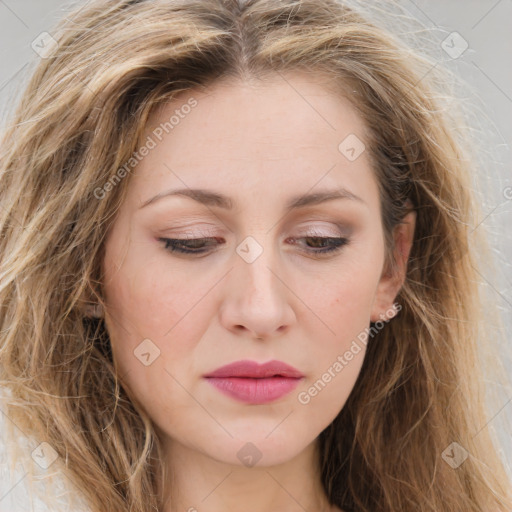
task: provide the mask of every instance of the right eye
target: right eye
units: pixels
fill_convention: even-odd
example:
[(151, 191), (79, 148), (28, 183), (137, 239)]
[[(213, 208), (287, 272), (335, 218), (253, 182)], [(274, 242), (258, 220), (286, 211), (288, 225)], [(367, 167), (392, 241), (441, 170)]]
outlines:
[(165, 242), (164, 248), (172, 253), (176, 252), (184, 254), (202, 254), (210, 251), (208, 248), (215, 244), (217, 239), (209, 237), (210, 238), (185, 239), (181, 239), (159, 238), (159, 241)]

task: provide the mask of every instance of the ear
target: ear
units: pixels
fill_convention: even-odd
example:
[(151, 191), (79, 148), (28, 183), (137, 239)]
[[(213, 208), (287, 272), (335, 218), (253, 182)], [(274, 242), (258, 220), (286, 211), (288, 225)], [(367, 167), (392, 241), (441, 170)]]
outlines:
[(410, 210), (396, 227), (393, 232), (394, 246), (394, 251), (393, 253), (396, 264), (394, 265), (385, 264), (376, 292), (370, 318), (371, 322), (375, 322), (382, 319), (385, 314), (389, 319), (389, 312), (392, 308), (395, 300), (405, 280), (408, 260), (413, 241), (416, 222), (416, 212), (412, 207), (412, 203), (407, 199), (407, 204)]
[(97, 293), (89, 286), (86, 292), (83, 292), (78, 302), (78, 308), (81, 314), (86, 317), (93, 318), (100, 318), (104, 316), (104, 309), (98, 298)]

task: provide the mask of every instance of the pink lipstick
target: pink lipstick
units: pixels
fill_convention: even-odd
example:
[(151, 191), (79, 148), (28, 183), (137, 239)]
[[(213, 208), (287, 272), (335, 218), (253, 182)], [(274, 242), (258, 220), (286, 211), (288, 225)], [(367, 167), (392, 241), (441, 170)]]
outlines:
[(239, 401), (252, 404), (265, 404), (276, 400), (292, 391), (305, 376), (296, 369), (280, 361), (273, 360), (263, 364), (248, 360), (242, 360), (222, 367), (206, 375), (206, 379), (221, 392)]

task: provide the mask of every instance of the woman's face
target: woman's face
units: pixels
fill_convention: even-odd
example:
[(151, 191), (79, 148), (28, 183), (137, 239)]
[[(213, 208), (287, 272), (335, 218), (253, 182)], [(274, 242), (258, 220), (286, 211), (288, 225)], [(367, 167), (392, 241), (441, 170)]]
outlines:
[[(127, 195), (107, 240), (104, 264), (107, 326), (120, 376), (145, 409), (170, 447), (174, 442), (226, 463), (272, 465), (289, 460), (303, 451), (329, 425), (344, 406), (359, 373), (365, 353), (365, 335), (370, 322), (387, 317), (398, 289), (393, 279), (384, 276), (384, 246), (378, 190), (364, 145), (364, 125), (349, 104), (303, 74), (278, 75), (264, 85), (219, 81), (205, 93), (189, 90), (159, 110), (150, 120)], [(264, 363), (275, 359), (295, 368), (301, 377), (247, 377), (247, 368), (216, 379), (205, 377), (220, 367), (242, 360)], [(339, 193), (339, 197), (323, 200), (325, 194)], [(278, 366), (272, 374), (285, 373)], [(181, 243), (163, 239), (182, 239)]]

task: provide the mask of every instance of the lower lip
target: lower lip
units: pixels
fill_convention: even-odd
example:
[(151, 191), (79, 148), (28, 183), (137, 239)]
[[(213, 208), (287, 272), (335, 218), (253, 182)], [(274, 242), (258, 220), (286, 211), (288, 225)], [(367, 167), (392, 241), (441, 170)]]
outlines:
[(214, 386), (223, 393), (244, 403), (257, 404), (263, 404), (272, 402), (286, 395), (296, 388), (302, 378), (275, 377), (265, 378), (252, 378), (230, 377), (223, 378), (215, 377), (207, 377), (208, 382)]

